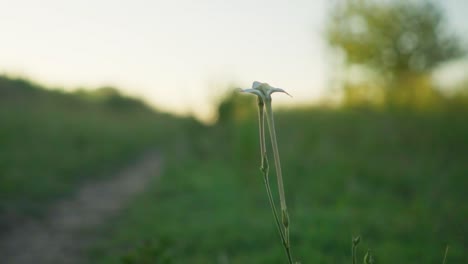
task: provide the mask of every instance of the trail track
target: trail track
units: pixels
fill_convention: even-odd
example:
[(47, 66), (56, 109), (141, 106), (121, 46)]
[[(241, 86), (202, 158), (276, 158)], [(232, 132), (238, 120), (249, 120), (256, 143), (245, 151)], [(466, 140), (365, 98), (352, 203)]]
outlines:
[(92, 230), (104, 224), (110, 218), (120, 212), (134, 195), (142, 192), (151, 179), (159, 175), (161, 166), (161, 158), (157, 153), (152, 152), (113, 175), (103, 180), (89, 183), (80, 188), (72, 198), (57, 202), (43, 220), (34, 220), (14, 226), (4, 237), (0, 237), (0, 263), (5, 264), (67, 264), (84, 263), (83, 250), (92, 239)]

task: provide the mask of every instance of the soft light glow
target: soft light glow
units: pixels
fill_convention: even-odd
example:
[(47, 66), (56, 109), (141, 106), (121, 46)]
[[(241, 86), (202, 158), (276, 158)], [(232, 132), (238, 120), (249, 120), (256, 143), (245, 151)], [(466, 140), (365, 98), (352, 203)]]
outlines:
[[(174, 1), (125, 0), (119, 1), (102, 0), (98, 1), (28, 0), (17, 0), (0, 2), (0, 71), (25, 76), (46, 84), (68, 88), (114, 85), (122, 89), (128, 94), (139, 96), (158, 108), (184, 114), (193, 113), (203, 119), (209, 119), (212, 114), (213, 93), (220, 94), (212, 84), (214, 80), (225, 88), (232, 80), (241, 87), (248, 87), (253, 80), (262, 80), (286, 89), (293, 95), (295, 104), (312, 100), (322, 94), (327, 80), (327, 57), (322, 32), (326, 11), (327, 0), (307, 1), (250, 1), (246, 0), (230, 1), (203, 0), (199, 1), (180, 0)], [(468, 10), (466, 1), (447, 1), (448, 11), (454, 16), (455, 25), (467, 33), (464, 17)], [(291, 98), (278, 98), (278, 104), (291, 103)]]

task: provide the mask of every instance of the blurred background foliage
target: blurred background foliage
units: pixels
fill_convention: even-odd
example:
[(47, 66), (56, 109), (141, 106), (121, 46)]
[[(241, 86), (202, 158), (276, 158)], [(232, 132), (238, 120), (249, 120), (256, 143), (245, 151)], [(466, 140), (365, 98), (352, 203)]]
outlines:
[[(284, 110), (276, 108), (276, 120), (291, 221), (293, 254), (303, 263), (350, 263), (351, 237), (362, 235), (360, 256), (369, 246), (381, 263), (441, 263), (446, 245), (450, 246), (447, 263), (468, 263), (468, 237), (466, 191), (468, 184), (468, 76), (448, 93), (434, 83), (433, 74), (440, 65), (455, 59), (463, 59), (466, 49), (461, 36), (454, 35), (445, 25), (445, 15), (436, 3), (423, 1), (389, 1), (351, 0), (339, 2), (331, 8), (325, 35), (334, 56), (342, 59), (335, 78), (340, 84), (340, 100), (334, 103)], [(163, 153), (165, 164), (161, 179), (152, 183), (124, 212), (96, 230), (98, 240), (89, 245), (88, 262), (93, 263), (149, 263), (153, 260), (171, 263), (282, 263), (285, 258), (279, 243), (261, 177), (255, 97), (229, 92), (216, 102), (218, 117), (213, 125), (202, 124), (190, 117), (184, 118), (162, 113), (147, 106), (143, 101), (120, 94), (116, 88), (106, 87), (95, 90), (78, 90), (71, 93), (47, 89), (30, 81), (2, 76), (0, 81), (0, 236), (10, 226), (30, 218), (40, 219), (52, 203), (73, 193), (84, 182), (108, 176), (149, 149), (158, 149)]]
[(426, 108), (438, 103), (441, 98), (440, 93), (433, 84), (431, 77), (432, 71), (445, 62), (463, 57), (466, 53), (466, 44), (448, 28), (446, 18), (442, 10), (435, 2), (423, 1), (390, 1), (351, 0), (339, 1), (331, 10), (325, 32), (327, 41), (336, 52), (343, 57), (343, 64), (344, 77), (340, 80), (344, 91), (346, 102), (352, 104), (364, 100), (390, 105), (420, 108)]

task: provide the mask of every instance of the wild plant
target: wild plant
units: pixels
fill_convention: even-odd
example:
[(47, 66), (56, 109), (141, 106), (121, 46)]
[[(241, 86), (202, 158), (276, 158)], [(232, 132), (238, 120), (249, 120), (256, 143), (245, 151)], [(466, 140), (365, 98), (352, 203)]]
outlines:
[[(273, 87), (266, 83), (262, 83), (255, 81), (250, 89), (241, 89), (242, 92), (251, 93), (257, 95), (259, 123), (260, 148), (261, 164), (260, 170), (261, 169), (270, 205), (277, 228), (280, 236), (281, 242), (285, 250), (289, 263), (293, 264), (293, 258), (291, 252), (291, 246), (289, 237), (290, 223), (286, 202), (283, 181), (279, 152), (277, 142), (272, 105), (272, 101), (271, 94), (277, 92), (289, 94), (282, 89)], [(280, 203), (281, 215), (281, 221), (280, 221), (271, 189), (269, 178), (269, 166), (265, 138), (265, 129), (264, 125), (265, 121), (265, 113), (267, 122), (271, 143), (275, 166)]]

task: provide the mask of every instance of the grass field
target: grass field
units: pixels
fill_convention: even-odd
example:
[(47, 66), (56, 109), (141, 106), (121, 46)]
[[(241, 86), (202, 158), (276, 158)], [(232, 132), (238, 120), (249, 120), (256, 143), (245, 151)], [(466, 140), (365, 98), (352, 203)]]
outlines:
[[(468, 216), (465, 191), (468, 181), (468, 125), (465, 113), (457, 112), (417, 113), (405, 112), (383, 112), (359, 110), (315, 110), (286, 111), (276, 115), (285, 184), (292, 225), (292, 254), (303, 263), (351, 263), (351, 238), (359, 234), (362, 238), (359, 251), (361, 260), (368, 247), (372, 249), (379, 263), (441, 263), (446, 245), (450, 247), (447, 263), (464, 263), (468, 261), (467, 246), (468, 227), (465, 222)], [(115, 263), (124, 256), (128, 263), (151, 263), (143, 261), (170, 254), (174, 263), (286, 263), (269, 207), (260, 172), (256, 120), (248, 118), (243, 120), (209, 128), (187, 136), (192, 144), (188, 144), (183, 154), (172, 153), (163, 176), (148, 192), (137, 199), (132, 207), (102, 232), (107, 238), (91, 249), (90, 258), (96, 263)], [(273, 171), (270, 176), (275, 181)]]
[[(84, 182), (107, 176), (148, 149), (161, 149), (164, 161), (163, 174), (121, 214), (96, 231), (102, 238), (89, 246), (89, 263), (162, 263), (168, 257), (175, 263), (285, 263), (286, 259), (277, 235), (259, 169), (260, 163), (256, 114), (253, 102), (246, 101), (241, 109), (220, 108), (221, 118), (217, 124), (210, 126), (201, 125), (192, 119), (176, 118), (150, 110), (139, 101), (121, 96), (109, 89), (94, 93), (86, 92), (67, 93), (45, 90), (30, 82), (2, 77), (0, 83), (0, 226), (6, 229), (13, 221), (27, 217), (40, 217), (51, 203), (72, 193)], [(316, 108), (278, 112), (276, 117), (280, 151), (291, 223), (292, 254), (303, 263), (351, 263), (351, 237), (359, 235), (363, 238), (359, 248), (360, 259), (368, 248), (372, 249), (379, 263), (442, 263), (445, 246), (450, 245), (447, 263), (468, 263), (468, 231), (468, 207), (465, 194), (468, 183), (468, 127), (466, 110), (451, 108), (424, 112), (400, 111), (382, 111), (350, 108), (335, 110)], [(275, 184), (274, 171), (270, 171), (270, 179)]]
[(105, 94), (80, 92), (75, 94), (68, 94), (58, 91), (45, 90), (40, 86), (25, 80), (0, 77), (0, 230), (23, 218), (43, 214), (47, 205), (61, 197), (68, 195), (84, 181), (91, 180), (96, 177), (104, 177), (124, 165), (147, 149), (151, 149), (162, 142), (162, 137), (172, 132), (175, 125), (175, 118), (152, 111), (139, 101), (113, 93)]

